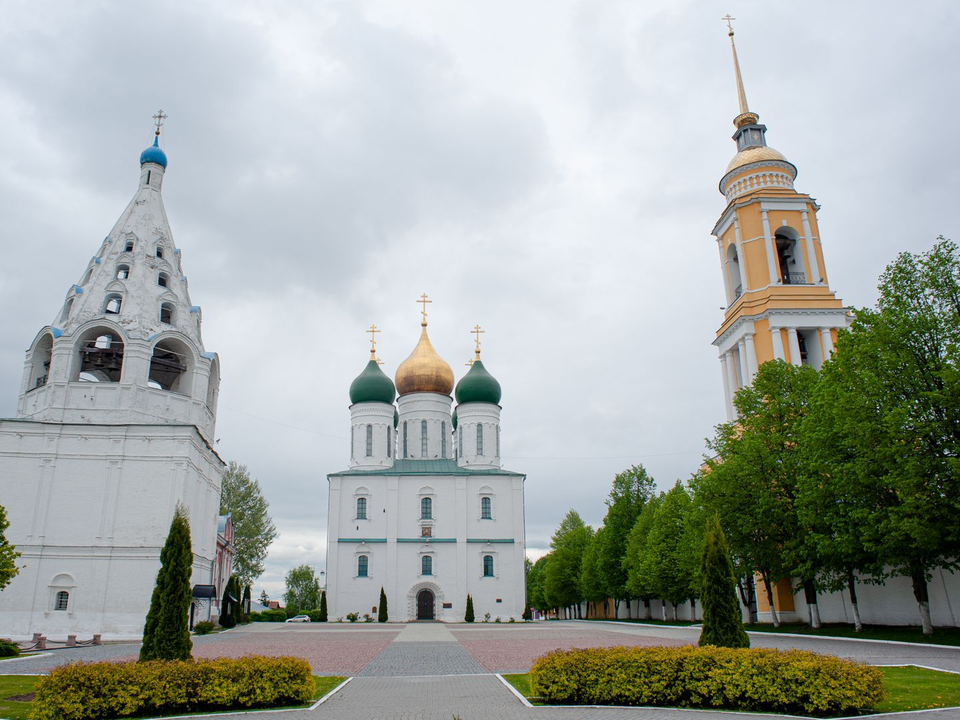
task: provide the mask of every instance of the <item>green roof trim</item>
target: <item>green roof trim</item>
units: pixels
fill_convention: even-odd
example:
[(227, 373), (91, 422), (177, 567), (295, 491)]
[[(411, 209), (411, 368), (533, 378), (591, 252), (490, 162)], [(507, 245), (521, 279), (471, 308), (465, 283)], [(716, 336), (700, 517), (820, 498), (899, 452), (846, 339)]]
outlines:
[(481, 475), (525, 477), (525, 474), (499, 469), (487, 469), (464, 467), (460, 467), (456, 461), (448, 459), (424, 460), (401, 459), (396, 461), (392, 468), (380, 468), (368, 470), (352, 469), (328, 474), (328, 477), (353, 476), (382, 476), (415, 475), (464, 476)]
[(366, 402), (378, 402), (392, 405), (396, 397), (396, 391), (393, 383), (381, 370), (376, 360), (371, 359), (359, 376), (355, 378), (350, 387), (349, 393), (351, 404)]
[(511, 538), (503, 539), (478, 539), (470, 538), (465, 541), (468, 543), (479, 543), (483, 544), (492, 543), (494, 544), (499, 543), (515, 544), (515, 540)]
[(397, 538), (397, 543), (455, 543), (457, 542), (456, 538), (414, 537), (416, 538)]
[(457, 385), (455, 391), (456, 400), (458, 404), (473, 403), (488, 403), (496, 405), (500, 403), (502, 393), (500, 384), (484, 367), (479, 357), (472, 364), (470, 369)]
[(337, 542), (360, 543), (386, 543), (388, 539), (384, 538), (338, 538)]

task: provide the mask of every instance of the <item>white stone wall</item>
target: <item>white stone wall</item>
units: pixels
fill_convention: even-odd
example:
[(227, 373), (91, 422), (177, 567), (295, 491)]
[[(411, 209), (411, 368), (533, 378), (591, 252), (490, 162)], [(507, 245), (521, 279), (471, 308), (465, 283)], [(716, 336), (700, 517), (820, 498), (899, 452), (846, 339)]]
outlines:
[[(458, 420), (457, 434), (458, 450), (458, 464), (462, 467), (491, 468), (500, 468), (500, 406), (486, 403), (466, 403), (457, 406)], [(479, 442), (478, 426), (482, 426), (483, 448), (478, 448)]]
[[(448, 396), (432, 393), (412, 393), (398, 398), (399, 422), (397, 440), (399, 448), (397, 459), (453, 459), (454, 455), (451, 410), (452, 399)], [(423, 421), (427, 422), (427, 453), (422, 452), (421, 434)], [(407, 439), (406, 456), (404, 452), (404, 438), (405, 426)]]
[[(394, 429), (394, 413), (395, 407), (391, 404), (372, 402), (354, 404), (350, 407), (351, 415), (351, 450), (350, 467), (354, 469), (371, 469), (392, 467), (396, 454), (396, 433)], [(371, 427), (371, 454), (367, 455), (367, 426)]]

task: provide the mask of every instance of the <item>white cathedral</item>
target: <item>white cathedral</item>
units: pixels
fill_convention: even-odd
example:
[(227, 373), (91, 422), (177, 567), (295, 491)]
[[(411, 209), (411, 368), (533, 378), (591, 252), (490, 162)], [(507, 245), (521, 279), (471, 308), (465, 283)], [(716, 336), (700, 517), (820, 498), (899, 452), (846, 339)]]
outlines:
[(390, 621), (434, 620), (462, 623), (470, 594), (477, 620), (520, 620), (525, 603), (524, 475), (500, 468), (500, 386), (480, 361), (479, 341), (471, 368), (455, 387), (456, 408), (451, 411), (454, 376), (450, 366), (436, 353), (428, 337), (425, 311), (420, 338), (412, 354), (396, 369), (396, 386), (380, 369), (373, 344), (370, 361), (350, 386), (351, 446), (349, 470), (329, 474), (329, 514), (327, 544), (328, 613), (331, 621), (352, 613), (376, 615), (381, 587), (385, 590)]
[(203, 351), (200, 308), (191, 304), (179, 250), (175, 247), (160, 193), (168, 158), (158, 144), (162, 111), (157, 122), (157, 140), (140, 155), (140, 183), (135, 196), (69, 291), (53, 322), (40, 330), (27, 351), (16, 417), (0, 420), (0, 497), (10, 522), (6, 537), (21, 553), (21, 571), (0, 594), (0, 630), (6, 636), (24, 639), (37, 632), (60, 640), (72, 634), (83, 640), (98, 632), (105, 638), (140, 638), (159, 565), (159, 554), (178, 502), (189, 514), (194, 555), (192, 585), (210, 587), (213, 581), (223, 463), (213, 448), (220, 375), (218, 355)]

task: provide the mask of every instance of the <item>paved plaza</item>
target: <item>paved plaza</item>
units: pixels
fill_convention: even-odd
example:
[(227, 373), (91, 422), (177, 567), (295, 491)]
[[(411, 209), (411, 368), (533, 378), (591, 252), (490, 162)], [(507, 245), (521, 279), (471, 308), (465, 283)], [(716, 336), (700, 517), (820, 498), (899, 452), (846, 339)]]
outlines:
[[(457, 715), (463, 720), (558, 720), (577, 717), (587, 720), (619, 720), (626, 717), (647, 720), (729, 720), (736, 717), (771, 718), (784, 716), (746, 715), (719, 712), (632, 708), (528, 708), (495, 674), (527, 671), (537, 657), (551, 650), (579, 647), (644, 646), (674, 646), (696, 643), (700, 628), (679, 628), (613, 623), (567, 621), (538, 623), (453, 625), (434, 623), (394, 624), (252, 624), (221, 633), (193, 638), (195, 658), (291, 655), (306, 658), (317, 675), (349, 675), (352, 679), (322, 704), (310, 710), (244, 714), (245, 720), (406, 720), (425, 719), (450, 720)], [(833, 654), (876, 665), (912, 664), (960, 673), (960, 648), (751, 633), (753, 647), (798, 648)], [(134, 660), (139, 652), (139, 644), (112, 644), (103, 646), (58, 650), (27, 659), (0, 662), (0, 674), (44, 673), (57, 666), (79, 660)], [(960, 711), (953, 709), (896, 715), (903, 719), (960, 720)]]

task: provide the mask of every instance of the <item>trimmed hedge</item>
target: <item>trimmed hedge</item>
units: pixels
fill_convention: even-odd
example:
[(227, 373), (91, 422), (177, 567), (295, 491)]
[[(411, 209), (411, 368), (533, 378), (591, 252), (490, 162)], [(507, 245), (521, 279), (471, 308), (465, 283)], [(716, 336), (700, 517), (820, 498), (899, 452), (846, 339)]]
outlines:
[(260, 613), (252, 612), (248, 615), (251, 622), (285, 622), (287, 615), (285, 610), (277, 609), (272, 609), (270, 610), (266, 610)]
[(313, 698), (314, 683), (309, 664), (301, 659), (289, 657), (270, 658), (256, 656), (247, 658), (191, 661), (154, 661), (138, 663), (76, 663), (53, 670), (50, 675), (38, 681), (31, 712), (31, 720), (89, 720), (140, 715), (155, 716), (202, 711), (258, 708), (307, 703)]
[(883, 698), (882, 675), (876, 668), (830, 656), (801, 651), (781, 651), (766, 649), (734, 649), (710, 647), (651, 648), (615, 647), (551, 652), (537, 660), (530, 672), (532, 694), (551, 704), (653, 706), (727, 709), (820, 715), (855, 712), (873, 706)]

